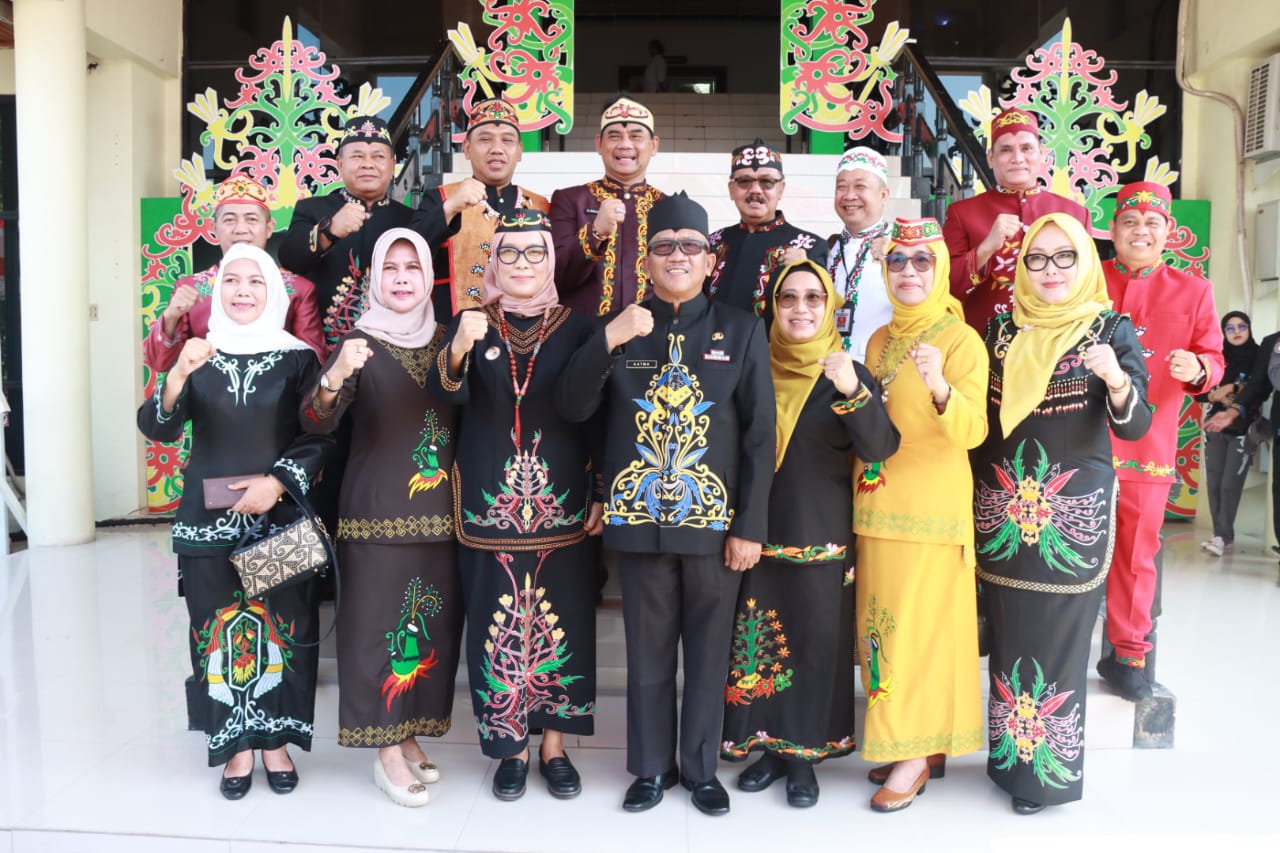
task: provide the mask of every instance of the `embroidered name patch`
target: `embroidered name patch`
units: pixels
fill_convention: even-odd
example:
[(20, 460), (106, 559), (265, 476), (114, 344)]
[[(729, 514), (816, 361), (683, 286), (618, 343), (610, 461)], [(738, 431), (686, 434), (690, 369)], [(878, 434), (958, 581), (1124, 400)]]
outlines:
[(724, 362), (731, 362), (731, 356), (720, 349), (711, 349), (707, 352), (703, 354), (703, 361)]
[(657, 360), (641, 359), (629, 359), (625, 361), (625, 367), (629, 369), (657, 369), (658, 365)]

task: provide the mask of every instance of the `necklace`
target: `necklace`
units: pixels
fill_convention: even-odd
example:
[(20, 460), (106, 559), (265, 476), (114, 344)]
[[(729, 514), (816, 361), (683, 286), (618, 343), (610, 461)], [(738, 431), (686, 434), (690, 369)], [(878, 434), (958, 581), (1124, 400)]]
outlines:
[(854, 238), (846, 228), (839, 239), (839, 253), (838, 260), (839, 268), (845, 273), (844, 294), (851, 312), (856, 309), (858, 300), (858, 283), (875, 240), (887, 233), (888, 223), (883, 222), (859, 232), (858, 237), (864, 241), (855, 256), (852, 268), (847, 265), (847, 247)]
[(906, 358), (918, 348), (919, 344), (935, 337), (938, 332), (960, 321), (952, 315), (946, 314), (913, 338), (888, 336), (880, 352), (873, 374), (881, 387), (882, 402), (888, 400), (888, 385), (893, 382)]
[(519, 382), (516, 359), (511, 345), (509, 329), (505, 317), (505, 313), (499, 306), (496, 312), (498, 316), (500, 336), (507, 350), (509, 361), (509, 369), (515, 401), (514, 406), (514, 442), (517, 447), (521, 447), (521, 406), (533, 374), (540, 349), (547, 336), (549, 312), (544, 310), (536, 342), (527, 365), (523, 382)]

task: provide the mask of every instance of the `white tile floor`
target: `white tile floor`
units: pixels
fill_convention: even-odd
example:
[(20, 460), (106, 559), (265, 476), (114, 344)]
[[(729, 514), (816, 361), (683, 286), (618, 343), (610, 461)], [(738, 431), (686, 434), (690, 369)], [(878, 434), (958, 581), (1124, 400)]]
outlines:
[[(648, 814), (627, 815), (618, 806), (626, 786), (622, 696), (602, 696), (598, 734), (571, 749), (586, 784), (581, 798), (554, 802), (533, 776), (527, 796), (515, 803), (499, 803), (488, 792), (493, 766), (474, 745), (465, 692), (459, 692), (453, 732), (428, 750), (444, 771), (429, 807), (412, 811), (392, 806), (371, 784), (371, 752), (337, 748), (333, 662), (323, 664), (314, 750), (296, 757), (303, 783), (291, 797), (274, 797), (260, 774), (247, 800), (227, 803), (216, 792), (217, 771), (205, 767), (203, 737), (184, 729), (185, 610), (174, 594), (173, 565), (164, 528), (104, 534), (91, 546), (25, 551), (0, 560), (0, 853), (232, 853), (368, 851), (595, 851), (843, 850), (942, 841), (946, 850), (1155, 850), (1280, 851), (1280, 827), (1274, 814), (1280, 741), (1272, 731), (1280, 701), (1280, 599), (1276, 561), (1258, 538), (1242, 537), (1235, 555), (1219, 561), (1197, 550), (1204, 533), (1184, 524), (1167, 529), (1165, 617), (1161, 625), (1160, 679), (1178, 695), (1176, 749), (1148, 751), (1099, 747), (1091, 725), (1085, 800), (1030, 818), (1011, 814), (1007, 798), (986, 780), (982, 754), (959, 758), (909, 811), (885, 817), (869, 811), (865, 765), (856, 755), (820, 768), (821, 803), (804, 813), (786, 807), (781, 786), (750, 796), (731, 788), (737, 767), (721, 767), (734, 801), (730, 817), (713, 819), (695, 812), (679, 788)], [(1112, 715), (1123, 725), (1124, 707), (1099, 694), (1089, 716)]]

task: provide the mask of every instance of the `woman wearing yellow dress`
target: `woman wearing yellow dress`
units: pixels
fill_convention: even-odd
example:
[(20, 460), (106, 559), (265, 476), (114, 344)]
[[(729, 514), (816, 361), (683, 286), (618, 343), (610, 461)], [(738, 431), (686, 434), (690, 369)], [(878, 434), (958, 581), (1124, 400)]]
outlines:
[(855, 483), (856, 583), (857, 639), (863, 685), (868, 697), (862, 753), (867, 760), (895, 762), (870, 772), (871, 780), (884, 782), (870, 802), (876, 811), (895, 811), (909, 806), (930, 777), (943, 775), (945, 756), (977, 751), (985, 745), (977, 645), (971, 471), (967, 453), (987, 436), (986, 389), (988, 357), (980, 336), (964, 323), (961, 305), (949, 292), (949, 255), (936, 219), (898, 220), (894, 223), (884, 262), (886, 285), (894, 312), (890, 323), (873, 334), (868, 346), (868, 364), (883, 390), (888, 413), (902, 436), (898, 451), (881, 464), (863, 462)]

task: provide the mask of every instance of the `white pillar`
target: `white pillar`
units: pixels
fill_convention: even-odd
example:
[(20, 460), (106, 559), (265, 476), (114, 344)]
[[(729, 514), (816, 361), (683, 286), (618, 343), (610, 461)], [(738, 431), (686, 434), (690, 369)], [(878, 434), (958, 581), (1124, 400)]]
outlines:
[[(26, 476), (29, 539), (32, 546), (77, 544), (94, 539), (90, 396), (86, 184), (86, 149), (95, 142), (87, 136), (87, 70), (85, 0), (20, 0), (14, 3), (15, 77), (22, 275), (22, 370), (25, 414)], [(137, 216), (134, 210), (120, 210), (120, 216)]]

